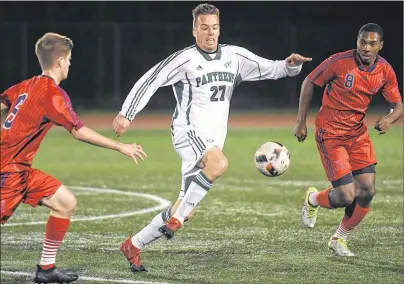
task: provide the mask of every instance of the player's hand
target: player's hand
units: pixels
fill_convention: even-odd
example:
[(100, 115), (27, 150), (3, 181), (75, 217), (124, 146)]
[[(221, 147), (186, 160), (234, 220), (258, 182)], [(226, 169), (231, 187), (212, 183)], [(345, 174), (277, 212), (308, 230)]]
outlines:
[(118, 149), (118, 151), (125, 155), (130, 157), (137, 165), (138, 163), (137, 157), (138, 158), (139, 158), (143, 161), (147, 156), (147, 155), (144, 151), (141, 145), (135, 143), (133, 144), (121, 144)]
[(114, 131), (118, 137), (124, 134), (127, 130), (130, 124), (130, 120), (127, 119), (127, 118), (120, 114), (118, 114), (115, 118), (112, 125)]
[(306, 139), (307, 135), (307, 128), (306, 123), (297, 123), (294, 129), (294, 134), (297, 138), (299, 142), (303, 142)]
[(388, 117), (383, 117), (381, 118), (375, 122), (374, 127), (378, 132), (379, 130), (379, 134), (383, 134), (389, 130), (392, 123)]
[(286, 58), (286, 62), (288, 66), (294, 67), (295, 66), (299, 66), (306, 62), (312, 61), (312, 58), (302, 56), (302, 55), (294, 53), (293, 53), (288, 57)]

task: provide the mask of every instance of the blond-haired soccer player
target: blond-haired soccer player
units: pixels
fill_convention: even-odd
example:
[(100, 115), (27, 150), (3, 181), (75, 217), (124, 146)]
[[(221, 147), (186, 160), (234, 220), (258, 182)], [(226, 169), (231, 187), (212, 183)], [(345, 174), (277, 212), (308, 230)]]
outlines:
[(55, 265), (56, 253), (61, 245), (70, 223), (70, 219), (76, 207), (77, 200), (70, 190), (55, 178), (37, 169), (31, 167), (33, 160), (42, 140), (53, 125), (60, 125), (72, 134), (75, 139), (91, 144), (117, 151), (133, 159), (136, 163), (139, 158), (143, 160), (145, 153), (140, 145), (132, 144), (123, 144), (105, 137), (85, 126), (77, 116), (73, 109), (68, 95), (59, 85), (61, 81), (67, 78), (70, 64), (73, 41), (66, 37), (55, 33), (47, 33), (36, 42), (35, 51), (42, 69), (42, 74), (31, 78), (15, 85), (0, 94), (1, 110), (8, 110), (8, 114), (4, 122), (1, 132), (0, 152), (1, 156), (0, 186), (1, 194), (1, 221), (3, 225), (13, 213), (21, 202), (34, 206), (41, 205), (48, 207), (51, 211), (49, 218), (46, 224), (42, 255), (34, 280), (37, 283), (65, 283), (72, 282), (78, 279), (78, 275), (58, 269)]

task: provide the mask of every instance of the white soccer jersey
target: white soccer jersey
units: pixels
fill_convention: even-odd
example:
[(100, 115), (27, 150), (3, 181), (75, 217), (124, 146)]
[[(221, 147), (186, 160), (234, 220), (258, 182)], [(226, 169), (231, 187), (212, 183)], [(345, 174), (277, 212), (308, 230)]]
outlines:
[(299, 74), (302, 66), (292, 67), (287, 66), (285, 60), (273, 61), (258, 56), (244, 48), (231, 45), (219, 45), (217, 53), (211, 54), (205, 52), (193, 45), (171, 55), (148, 71), (134, 86), (125, 100), (120, 114), (132, 121), (137, 113), (141, 111), (159, 87), (172, 85), (177, 103), (173, 116), (172, 127), (193, 126), (198, 129), (206, 135), (215, 139), (218, 146), (222, 149), (227, 132), (227, 124), (231, 97), (236, 86), (243, 81), (255, 81), (267, 79), (276, 79)]

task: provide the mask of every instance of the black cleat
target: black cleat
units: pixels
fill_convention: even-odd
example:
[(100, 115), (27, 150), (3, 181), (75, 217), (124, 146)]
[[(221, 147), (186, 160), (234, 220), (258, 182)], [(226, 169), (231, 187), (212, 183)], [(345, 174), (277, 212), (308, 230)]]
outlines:
[(131, 264), (131, 271), (135, 273), (136, 272), (147, 272), (147, 269), (142, 265), (138, 266), (135, 264)]
[(38, 265), (37, 264), (37, 269), (34, 280), (35, 283), (68, 283), (76, 281), (79, 278), (77, 274), (72, 273), (68, 273), (63, 270), (61, 270), (56, 267), (54, 267), (48, 270), (44, 270)]
[(158, 230), (160, 232), (168, 239), (171, 239), (174, 235), (175, 231), (174, 231), (170, 229), (165, 225), (161, 226)]

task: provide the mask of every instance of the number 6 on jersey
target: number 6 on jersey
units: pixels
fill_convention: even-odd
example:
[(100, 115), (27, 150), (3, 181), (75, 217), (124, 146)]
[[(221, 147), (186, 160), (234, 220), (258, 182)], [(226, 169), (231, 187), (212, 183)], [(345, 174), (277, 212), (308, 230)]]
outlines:
[(25, 93), (18, 96), (20, 97), (17, 98), (17, 102), (11, 113), (8, 115), (4, 123), (4, 129), (10, 129), (13, 121), (15, 118), (18, 112), (20, 107), (25, 101), (28, 96), (29, 95)]

